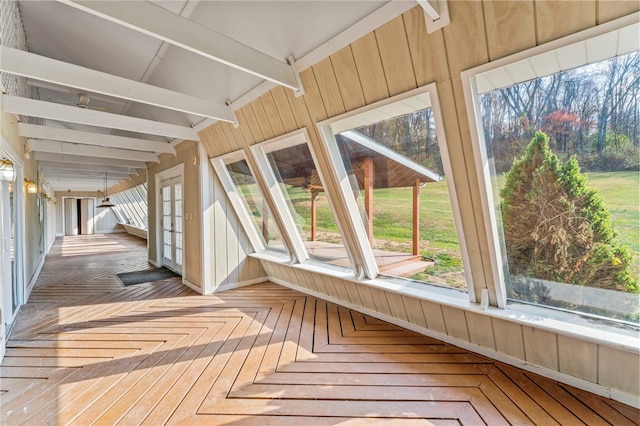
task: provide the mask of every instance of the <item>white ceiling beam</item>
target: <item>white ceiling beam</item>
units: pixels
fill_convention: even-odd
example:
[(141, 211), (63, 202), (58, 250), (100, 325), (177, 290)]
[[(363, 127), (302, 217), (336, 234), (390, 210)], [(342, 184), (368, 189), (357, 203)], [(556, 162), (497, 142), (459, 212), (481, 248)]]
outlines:
[(31, 150), (35, 151), (64, 154), (71, 154), (83, 156), (100, 157), (123, 159), (148, 162), (159, 162), (157, 156), (152, 153), (113, 148), (109, 148), (77, 144), (65, 142), (47, 140), (31, 139), (27, 139), (28, 145)]
[(425, 15), (425, 20), (427, 31), (427, 33), (431, 33), (439, 29), (444, 27), (450, 23), (450, 18), (447, 0), (417, 0), (417, 3), (423, 8)]
[[(61, 178), (79, 180), (99, 180), (104, 181), (105, 176), (104, 172), (94, 171), (95, 172), (85, 171), (85, 172), (70, 170), (65, 170), (46, 168), (42, 168), (41, 171), (47, 178)], [(130, 174), (108, 172), (110, 178), (124, 179), (130, 177)]]
[(83, 171), (104, 172), (126, 174), (137, 173), (131, 170), (127, 167), (109, 166), (104, 165), (86, 164), (81, 163), (77, 164), (66, 163), (51, 161), (39, 161), (38, 166), (43, 169), (51, 169), (73, 171)]
[(191, 114), (217, 119), (230, 122), (234, 122), (233, 114), (228, 106), (200, 99), (192, 96), (102, 72), (67, 63), (13, 48), (0, 46), (0, 70), (12, 74), (56, 84), (73, 87), (97, 93)]
[(44, 139), (89, 145), (133, 150), (138, 151), (166, 153), (175, 154), (175, 150), (169, 143), (103, 134), (67, 129), (23, 123), (18, 123), (18, 129), (19, 135), (23, 137), (35, 139)]
[(100, 2), (79, 0), (75, 1), (59, 0), (61, 2), (112, 22), (161, 40), (199, 55), (292, 89), (296, 91), (301, 89), (295, 68), (282, 60), (277, 59), (215, 31), (148, 1), (123, 2), (115, 1)]
[(8, 95), (2, 95), (3, 110), (9, 113), (73, 123), (134, 132), (188, 140), (199, 140), (197, 131), (192, 128), (144, 119), (71, 106)]
[(105, 165), (127, 167), (139, 169), (143, 169), (147, 167), (145, 163), (143, 162), (128, 160), (97, 157), (80, 156), (69, 154), (62, 154), (39, 152), (34, 152), (34, 159), (38, 161), (52, 161), (66, 163), (83, 163), (99, 165)]

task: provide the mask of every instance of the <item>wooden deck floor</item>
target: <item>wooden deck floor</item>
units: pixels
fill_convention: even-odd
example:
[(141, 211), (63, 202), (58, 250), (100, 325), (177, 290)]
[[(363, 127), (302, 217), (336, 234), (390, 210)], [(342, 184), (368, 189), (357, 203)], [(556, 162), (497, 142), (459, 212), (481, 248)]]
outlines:
[(28, 304), (21, 311), (0, 370), (1, 423), (5, 425), (88, 424), (208, 424), (294, 425), (429, 424), (444, 425), (561, 424), (626, 425), (639, 424), (637, 410), (487, 359), (447, 344), (268, 282), (211, 296), (200, 296), (173, 279), (124, 287), (114, 274), (147, 268), (145, 246), (133, 236), (70, 236), (58, 241), (43, 270)]

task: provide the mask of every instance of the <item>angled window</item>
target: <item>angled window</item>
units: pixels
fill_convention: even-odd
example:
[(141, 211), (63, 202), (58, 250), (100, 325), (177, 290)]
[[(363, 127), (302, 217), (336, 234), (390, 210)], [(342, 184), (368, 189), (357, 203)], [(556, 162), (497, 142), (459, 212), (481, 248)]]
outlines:
[(245, 154), (241, 150), (227, 155), (211, 160), (213, 166), (248, 237), (256, 252), (268, 251), (278, 255), (288, 256), (288, 250), (283, 241), (282, 236), (267, 201), (263, 196), (262, 192), (247, 161)]
[(343, 244), (341, 231), (325, 191), (321, 172), (316, 165), (316, 161), (308, 143), (308, 135), (305, 129), (254, 146), (251, 150), (282, 221), (285, 231), (290, 238), (292, 253), (298, 262), (303, 263), (311, 259), (341, 267), (351, 268), (352, 263), (350, 254)]
[(347, 198), (351, 207), (350, 218), (359, 218), (358, 228), (363, 229), (359, 239), (362, 250), (369, 253), (363, 258), (374, 258), (378, 274), (467, 290), (464, 263), (454, 218), (457, 214), (451, 206), (456, 192), (448, 183), (449, 165), (439, 112), (434, 107), (435, 86), (431, 85), (378, 103), (322, 123), (323, 134), (338, 178), (349, 182)]
[(112, 209), (121, 223), (132, 225), (138, 228), (144, 229), (148, 229), (148, 216), (146, 183), (144, 183), (111, 195), (110, 198), (114, 205)]
[(496, 285), (508, 299), (637, 323), (639, 318), (640, 247), (639, 150), (640, 142), (640, 25), (635, 14), (466, 72), (463, 78), (474, 139), (480, 179), (487, 188), (484, 207), (489, 220), (486, 226), (493, 243), (493, 271), (499, 280)]

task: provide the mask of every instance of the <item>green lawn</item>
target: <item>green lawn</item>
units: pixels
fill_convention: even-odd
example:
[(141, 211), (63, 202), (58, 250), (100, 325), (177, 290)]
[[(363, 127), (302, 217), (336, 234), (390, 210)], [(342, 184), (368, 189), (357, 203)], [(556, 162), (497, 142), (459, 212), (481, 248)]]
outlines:
[[(452, 286), (464, 287), (463, 271), (459, 247), (450, 205), (446, 182), (429, 183), (421, 189), (420, 202), (420, 231), (421, 241), (420, 254), (437, 260), (437, 266), (414, 278)], [(588, 173), (588, 185), (598, 190), (610, 212), (620, 242), (629, 248), (633, 255), (635, 274), (640, 278), (640, 174), (636, 172), (612, 172), (608, 173)], [(406, 252), (411, 252), (412, 227), (412, 188), (395, 188), (393, 189), (378, 189), (374, 191), (374, 230), (375, 248)], [(318, 240), (339, 241), (338, 229), (325, 194), (320, 193), (317, 203), (317, 220)], [(297, 219), (307, 237), (310, 230), (310, 194), (299, 189), (290, 187), (288, 193), (292, 204), (297, 213)], [(499, 176), (498, 185), (503, 180)]]

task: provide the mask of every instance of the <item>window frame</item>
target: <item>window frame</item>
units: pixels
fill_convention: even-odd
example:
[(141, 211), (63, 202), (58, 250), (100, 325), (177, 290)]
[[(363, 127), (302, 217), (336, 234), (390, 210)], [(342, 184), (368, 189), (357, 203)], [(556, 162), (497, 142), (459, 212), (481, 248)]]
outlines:
[[(481, 205), (484, 219), (484, 229), (489, 245), (489, 261), (494, 281), (486, 284), (493, 287), (497, 296), (498, 306), (502, 308), (506, 307), (507, 301), (506, 279), (503, 266), (507, 260), (503, 256), (493, 193), (493, 186), (491, 174), (491, 162), (488, 156), (480, 112), (478, 85), (492, 84), (495, 90), (535, 78), (556, 74), (561, 71), (607, 59), (608, 57), (588, 59), (585, 52), (585, 63), (575, 63), (570, 67), (555, 61), (556, 69), (520, 80), (514, 78), (507, 72), (505, 78), (513, 79), (511, 83), (497, 88), (483, 73), (494, 72), (493, 76), (510, 66), (516, 66), (528, 60), (539, 58), (547, 60), (557, 52), (574, 44), (584, 42), (587, 46), (590, 41), (605, 39), (608, 34), (632, 25), (638, 25), (640, 12), (631, 14), (546, 43), (464, 71), (461, 76), (476, 169), (480, 191)], [(539, 309), (548, 310), (556, 309), (542, 305), (536, 305)], [(519, 304), (527, 302), (514, 301)]]
[[(240, 194), (227, 169), (227, 164), (244, 160), (247, 164), (254, 180), (264, 198), (265, 196), (260, 187), (256, 174), (244, 150), (239, 150), (215, 158), (211, 158), (210, 161), (223, 188), (245, 232), (253, 248), (256, 253), (262, 253), (267, 252), (268, 245), (264, 238), (257, 230), (249, 213), (244, 205), (243, 198)], [(282, 242), (286, 245), (286, 241)]]
[(351, 227), (354, 231), (358, 253), (365, 263), (364, 268), (365, 279), (397, 283), (400, 278), (387, 279), (380, 275), (378, 266), (371, 246), (368, 240), (366, 232), (356, 200), (350, 195), (351, 187), (347, 173), (331, 126), (352, 117), (421, 95), (428, 94), (430, 103), (423, 108), (431, 108), (434, 115), (435, 129), (449, 195), (456, 232), (460, 249), (467, 287), (469, 300), (475, 302), (475, 293), (470, 266), (470, 262), (465, 239), (457, 193), (455, 186), (451, 164), (444, 127), (444, 123), (439, 103), (436, 84), (431, 83), (348, 112), (317, 123), (319, 131), (322, 136), (322, 142), (328, 153), (331, 165), (330, 173), (334, 174), (340, 183), (340, 194), (348, 211), (345, 217), (349, 218)]
[(286, 134), (251, 146), (250, 151), (256, 163), (261, 178), (276, 209), (273, 213), (278, 215), (284, 228), (280, 231), (285, 235), (290, 244), (289, 248), (293, 263), (308, 264), (313, 264), (323, 269), (344, 271), (348, 270), (350, 274), (355, 274), (356, 268), (353, 254), (346, 240), (343, 225), (338, 219), (338, 215), (332, 195), (325, 191), (329, 205), (336, 222), (346, 252), (350, 262), (349, 267), (335, 265), (311, 258), (305, 246), (304, 241), (296, 225), (286, 199), (282, 192), (278, 181), (267, 156), (269, 153), (299, 145), (306, 144), (313, 160), (319, 178), (323, 187), (327, 188), (327, 182), (324, 175), (324, 171), (320, 165), (307, 128), (305, 127)]

